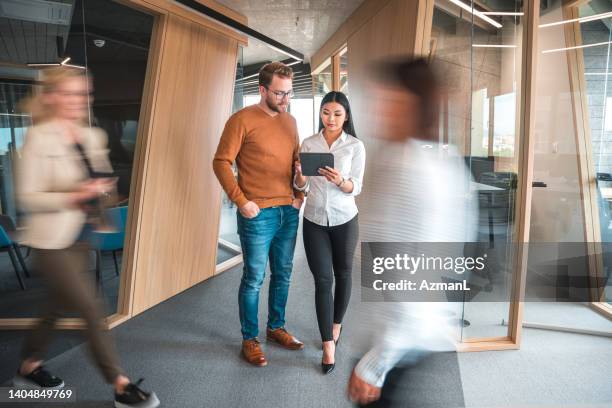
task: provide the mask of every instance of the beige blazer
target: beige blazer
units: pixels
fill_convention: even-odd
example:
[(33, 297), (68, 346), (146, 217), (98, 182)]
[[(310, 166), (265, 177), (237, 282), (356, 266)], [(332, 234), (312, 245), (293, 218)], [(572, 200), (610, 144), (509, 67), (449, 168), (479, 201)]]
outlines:
[[(25, 228), (21, 236), (22, 243), (34, 248), (47, 249), (62, 249), (71, 246), (79, 236), (86, 220), (86, 213), (80, 209), (73, 206), (70, 201), (70, 193), (76, 191), (80, 183), (86, 180), (88, 175), (79, 153), (64, 134), (65, 129), (53, 121), (31, 127), (27, 133), (26, 138), (17, 167), (17, 201), (26, 215)], [(96, 128), (82, 127), (81, 142), (94, 170), (109, 173), (112, 169), (108, 156), (106, 134), (100, 129)]]

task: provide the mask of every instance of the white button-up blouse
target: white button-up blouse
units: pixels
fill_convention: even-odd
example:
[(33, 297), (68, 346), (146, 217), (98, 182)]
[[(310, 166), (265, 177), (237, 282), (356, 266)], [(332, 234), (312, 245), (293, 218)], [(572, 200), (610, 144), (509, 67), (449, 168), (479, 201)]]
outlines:
[(354, 197), (360, 194), (362, 187), (365, 163), (365, 148), (363, 143), (355, 137), (342, 132), (341, 136), (329, 147), (321, 131), (316, 134), (305, 139), (302, 144), (300, 152), (329, 153), (334, 154), (334, 166), (340, 173), (344, 179), (353, 183), (353, 190), (348, 194), (322, 176), (313, 176), (307, 177), (307, 184), (301, 189), (294, 183), (295, 189), (308, 191), (304, 211), (304, 217), (310, 221), (322, 226), (336, 226), (346, 223), (356, 216), (358, 212)]

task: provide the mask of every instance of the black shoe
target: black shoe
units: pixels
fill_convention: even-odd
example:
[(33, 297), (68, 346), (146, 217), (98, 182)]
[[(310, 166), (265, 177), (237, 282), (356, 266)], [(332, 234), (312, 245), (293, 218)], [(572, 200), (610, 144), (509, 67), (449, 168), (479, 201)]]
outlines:
[(120, 394), (115, 393), (115, 397), (114, 406), (117, 408), (132, 408), (136, 407), (141, 408), (153, 408), (158, 407), (160, 403), (155, 393), (148, 393), (139, 388), (140, 385), (144, 379), (140, 379), (135, 384), (131, 383), (126, 386), (124, 393)]
[(335, 367), (335, 363), (329, 364), (323, 363), (322, 361), (321, 365), (322, 371), (324, 375), (331, 373), (334, 369)]
[(334, 369), (335, 367), (335, 363), (328, 364), (323, 362), (324, 355), (322, 356), (321, 365), (322, 371), (324, 375), (327, 374), (331, 373)]
[(13, 380), (13, 384), (15, 388), (24, 389), (61, 389), (65, 385), (63, 380), (53, 375), (41, 365), (34, 370), (29, 374), (24, 376), (18, 373)]

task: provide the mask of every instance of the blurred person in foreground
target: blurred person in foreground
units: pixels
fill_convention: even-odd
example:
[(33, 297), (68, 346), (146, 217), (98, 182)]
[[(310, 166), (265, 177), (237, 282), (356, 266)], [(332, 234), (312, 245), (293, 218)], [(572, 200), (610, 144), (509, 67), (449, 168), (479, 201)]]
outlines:
[[(436, 133), (439, 88), (435, 75), (425, 60), (397, 59), (378, 63), (374, 67), (375, 85), (371, 91), (377, 140), (372, 141), (363, 189), (365, 193), (360, 203), (361, 242), (386, 242), (400, 251), (407, 246), (398, 243), (429, 248), (440, 243), (460, 243), (435, 246), (441, 256), (462, 256), (462, 242), (473, 241), (475, 213), (474, 201), (469, 193), (470, 175), (462, 159), (453, 147), (438, 143)], [(445, 390), (444, 370), (431, 374), (437, 364), (429, 364), (431, 357), (440, 355), (432, 352), (455, 351), (460, 332), (458, 315), (461, 303), (448, 303), (443, 291), (438, 298), (428, 298), (429, 302), (420, 301), (406, 302), (407, 298), (392, 298), (397, 293), (383, 294), (384, 302), (361, 302), (359, 321), (370, 343), (354, 370), (348, 384), (348, 398), (361, 405), (371, 407), (406, 407), (461, 406), (463, 401), (453, 401), (453, 405), (433, 404), (429, 399), (437, 399)], [(414, 388), (416, 382), (428, 379), (431, 387), (424, 386), (423, 393)], [(441, 391), (432, 396), (431, 390)]]
[(315, 283), (315, 306), (323, 350), (321, 366), (323, 374), (330, 374), (335, 369), (335, 352), (341, 333), (343, 319), (348, 307), (351, 293), (353, 260), (358, 238), (358, 211), (354, 198), (360, 194), (365, 164), (365, 146), (356, 136), (349, 101), (343, 92), (332, 91), (325, 95), (321, 102), (319, 132), (305, 139), (301, 147), (301, 153), (332, 153), (334, 157), (334, 168), (327, 167), (319, 169), (320, 176), (303, 176), (300, 162), (295, 163), (294, 187), (308, 192), (304, 211), (303, 232), (304, 247), (309, 267), (313, 275)]
[(24, 388), (55, 389), (64, 387), (64, 381), (52, 374), (42, 365), (55, 323), (64, 311), (76, 311), (87, 323), (86, 335), (95, 362), (108, 384), (112, 384), (115, 390), (114, 403), (116, 407), (155, 407), (160, 404), (155, 394), (146, 392), (139, 388), (140, 381), (132, 383), (119, 366), (118, 358), (109, 334), (104, 327), (102, 310), (97, 301), (94, 287), (86, 277), (88, 268), (88, 234), (94, 227), (89, 223), (91, 206), (98, 208), (96, 202), (113, 190), (112, 168), (108, 158), (105, 134), (100, 129), (88, 127), (91, 84), (85, 69), (61, 66), (43, 71), (42, 92), (24, 103), (24, 109), (31, 113), (34, 126), (28, 130), (18, 170), (18, 201), (28, 215), (23, 238), (24, 243), (33, 249), (34, 270), (43, 277), (48, 288), (50, 297), (47, 311), (26, 340), (21, 355), (22, 362), (14, 381), (15, 387)]

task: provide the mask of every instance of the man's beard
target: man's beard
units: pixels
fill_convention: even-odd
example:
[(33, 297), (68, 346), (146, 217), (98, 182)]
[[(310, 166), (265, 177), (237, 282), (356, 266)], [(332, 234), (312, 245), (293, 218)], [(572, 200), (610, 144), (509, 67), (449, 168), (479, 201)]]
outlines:
[(272, 102), (268, 99), (266, 98), (265, 102), (269, 109), (275, 112), (280, 113), (284, 112), (284, 110), (281, 110), (278, 104), (276, 104)]

